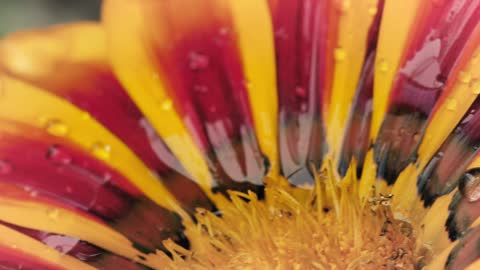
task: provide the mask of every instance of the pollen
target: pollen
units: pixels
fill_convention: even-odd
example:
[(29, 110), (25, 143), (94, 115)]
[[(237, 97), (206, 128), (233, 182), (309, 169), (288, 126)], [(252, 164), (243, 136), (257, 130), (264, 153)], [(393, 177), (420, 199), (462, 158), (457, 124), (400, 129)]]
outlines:
[(218, 269), (295, 269), (346, 270), (413, 269), (428, 262), (428, 254), (423, 247), (417, 247), (417, 238), (420, 228), (411, 222), (403, 215), (401, 219), (392, 211), (391, 204), (393, 195), (377, 193), (374, 186), (370, 197), (363, 199), (359, 197), (357, 179), (353, 176), (338, 181), (329, 171), (316, 171), (314, 188), (302, 188), (279, 184), (271, 179), (266, 179), (265, 199), (260, 200), (254, 192), (243, 193), (231, 191), (228, 199), (222, 196), (215, 198), (219, 211), (215, 213), (199, 209), (196, 215), (196, 222), (186, 222), (186, 231), (192, 246), (188, 251), (169, 240), (164, 243), (172, 255), (162, 257), (167, 269), (191, 269), (195, 270)]

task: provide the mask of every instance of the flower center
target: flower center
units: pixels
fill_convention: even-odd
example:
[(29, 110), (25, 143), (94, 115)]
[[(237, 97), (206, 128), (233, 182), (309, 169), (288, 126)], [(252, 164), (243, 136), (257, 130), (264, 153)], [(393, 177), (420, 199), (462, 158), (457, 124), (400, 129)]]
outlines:
[(315, 187), (310, 189), (294, 188), (284, 185), (267, 183), (265, 193), (266, 200), (259, 200), (254, 193), (230, 192), (230, 200), (219, 195), (215, 200), (221, 214), (200, 210), (197, 215), (197, 223), (186, 222), (186, 233), (191, 242), (191, 250), (185, 250), (169, 240), (165, 244), (173, 255), (173, 260), (164, 256), (166, 269), (331, 269), (413, 269), (428, 262), (428, 252), (417, 247), (417, 233), (421, 229), (404, 218), (400, 219), (392, 212), (390, 204), (393, 196), (389, 194), (378, 194), (373, 190), (370, 198), (366, 200), (359, 199), (357, 179), (338, 181), (319, 172)]

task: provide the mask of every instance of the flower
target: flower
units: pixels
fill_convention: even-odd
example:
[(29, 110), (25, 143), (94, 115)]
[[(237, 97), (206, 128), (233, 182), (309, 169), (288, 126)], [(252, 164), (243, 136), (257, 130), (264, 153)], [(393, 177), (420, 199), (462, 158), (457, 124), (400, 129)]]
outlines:
[(422, 269), (479, 269), (480, 175), (478, 95), (480, 91), (480, 5), (477, 1), (289, 0), (202, 0), (104, 0), (102, 22), (83, 22), (14, 34), (0, 41), (0, 266), (10, 269)]

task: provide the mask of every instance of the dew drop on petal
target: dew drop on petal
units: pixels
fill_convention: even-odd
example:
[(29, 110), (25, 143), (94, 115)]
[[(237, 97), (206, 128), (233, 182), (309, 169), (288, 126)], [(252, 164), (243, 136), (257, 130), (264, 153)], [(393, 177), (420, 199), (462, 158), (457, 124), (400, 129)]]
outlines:
[(0, 160), (0, 175), (6, 175), (10, 173), (11, 173), (12, 169), (13, 169), (11, 164), (10, 163), (10, 162), (4, 160)]
[(388, 71), (389, 69), (389, 65), (387, 61), (388, 60), (382, 59), (380, 59), (378, 63), (378, 67), (379, 71), (384, 72)]
[(368, 13), (370, 16), (375, 16), (377, 14), (378, 10), (376, 6), (371, 6), (370, 8), (369, 6)]
[(94, 143), (91, 149), (92, 154), (99, 159), (104, 160), (109, 160), (111, 155), (111, 147), (108, 145), (98, 142), (96, 143)]
[(68, 134), (69, 129), (67, 125), (61, 121), (57, 119), (52, 119), (47, 121), (45, 127), (47, 132), (53, 136), (62, 137)]
[(85, 112), (81, 112), (80, 118), (85, 121), (86, 120), (87, 120), (91, 119), (91, 115), (87, 112), (83, 111)]
[(173, 101), (170, 99), (166, 99), (160, 103), (162, 104), (160, 105), (162, 110), (165, 111), (170, 111), (172, 109), (173, 105)]
[(222, 36), (226, 36), (229, 32), (229, 28), (227, 27), (221, 27), (219, 30), (219, 34)]
[(459, 73), (459, 81), (463, 83), (470, 83), (471, 79), (472, 81), (471, 73), (462, 71), (462, 72)]
[(446, 106), (447, 110), (452, 111), (456, 111), (457, 109), (457, 100), (449, 98), (446, 102), (447, 102)]
[(203, 85), (195, 85), (193, 88), (193, 89), (196, 93), (203, 94), (207, 93), (208, 91), (208, 87)]
[(341, 12), (344, 13), (348, 12), (351, 8), (351, 1), (349, 0), (343, 0), (342, 4), (341, 5)]
[(470, 83), (470, 87), (472, 91), (472, 93), (476, 95), (480, 94), (480, 79), (473, 79)]
[(298, 86), (295, 89), (295, 95), (299, 98), (304, 99), (308, 97), (308, 93), (306, 89), (304, 87)]
[(193, 52), (191, 53), (190, 53), (188, 57), (189, 59), (189, 68), (193, 71), (199, 71), (208, 68), (209, 64), (209, 60), (208, 56), (199, 53)]
[(459, 186), (460, 191), (464, 197), (465, 198), (470, 202), (474, 202), (480, 199), (480, 174), (477, 172), (471, 172), (471, 171), (464, 174), (460, 181)]
[(339, 62), (345, 60), (346, 58), (346, 51), (342, 48), (336, 48), (334, 51), (334, 56), (335, 60)]
[(72, 160), (71, 156), (67, 153), (66, 153), (64, 149), (57, 145), (52, 145), (47, 151), (46, 157), (55, 164), (62, 165), (66, 165), (70, 164)]
[(47, 210), (47, 214), (48, 218), (55, 220), (58, 219), (59, 215), (59, 210), (56, 208), (50, 208), (48, 209)]

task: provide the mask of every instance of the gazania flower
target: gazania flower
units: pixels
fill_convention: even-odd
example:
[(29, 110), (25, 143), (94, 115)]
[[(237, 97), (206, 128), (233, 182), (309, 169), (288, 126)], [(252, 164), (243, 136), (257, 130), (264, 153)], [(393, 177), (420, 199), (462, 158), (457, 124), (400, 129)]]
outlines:
[(102, 23), (85, 22), (14, 34), (0, 41), (0, 269), (116, 269), (480, 269), (480, 120), (480, 60), (480, 1), (409, 0), (282, 0), (104, 0)]

